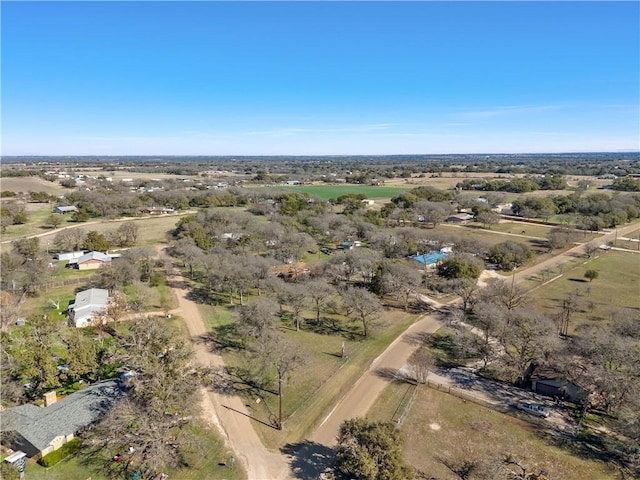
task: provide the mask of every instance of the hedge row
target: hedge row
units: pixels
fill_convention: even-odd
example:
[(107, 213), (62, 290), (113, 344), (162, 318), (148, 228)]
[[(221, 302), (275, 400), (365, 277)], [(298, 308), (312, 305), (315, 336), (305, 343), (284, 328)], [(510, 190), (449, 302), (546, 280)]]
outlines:
[(45, 467), (52, 467), (63, 459), (72, 454), (76, 452), (81, 446), (81, 441), (78, 439), (72, 439), (72, 440), (63, 445), (62, 447), (42, 457), (39, 461), (40, 464)]

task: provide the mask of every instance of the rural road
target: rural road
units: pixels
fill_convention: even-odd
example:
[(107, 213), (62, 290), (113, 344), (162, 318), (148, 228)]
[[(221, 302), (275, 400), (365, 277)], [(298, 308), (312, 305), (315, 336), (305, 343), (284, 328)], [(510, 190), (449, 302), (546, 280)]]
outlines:
[(429, 334), (434, 332), (442, 325), (435, 315), (425, 315), (411, 326), (400, 336), (378, 357), (373, 361), (369, 368), (324, 420), (311, 436), (310, 440), (327, 446), (335, 446), (340, 425), (346, 420), (356, 417), (363, 417), (390, 381), (378, 373), (382, 371), (397, 371), (401, 369), (414, 351), (421, 345), (416, 339), (422, 334)]
[[(273, 452), (266, 449), (254, 429), (243, 401), (238, 395), (223, 395), (203, 388), (203, 413), (208, 423), (215, 425), (221, 430), (229, 447), (233, 450), (246, 471), (249, 480), (285, 480), (290, 478), (288, 459), (277, 452)], [(224, 362), (221, 356), (213, 352), (203, 338), (208, 332), (199, 310), (197, 304), (188, 298), (189, 291), (182, 277), (176, 273), (169, 279), (179, 307), (175, 310), (183, 320), (193, 341), (196, 361), (205, 366), (223, 366)]]
[(515, 283), (519, 283), (524, 281), (535, 275), (539, 274), (544, 271), (553, 269), (572, 260), (583, 256), (587, 245), (597, 247), (606, 244), (610, 241), (614, 241), (616, 237), (621, 237), (640, 228), (640, 224), (634, 223), (605, 234), (595, 239), (588, 242), (582, 243), (560, 254), (516, 273)]

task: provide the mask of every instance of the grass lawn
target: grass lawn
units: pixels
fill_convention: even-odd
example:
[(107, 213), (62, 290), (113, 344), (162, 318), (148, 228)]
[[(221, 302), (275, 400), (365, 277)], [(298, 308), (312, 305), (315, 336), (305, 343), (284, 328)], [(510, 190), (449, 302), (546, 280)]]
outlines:
[(341, 185), (307, 185), (280, 187), (292, 190), (304, 192), (312, 196), (325, 200), (334, 199), (342, 195), (351, 194), (364, 194), (370, 199), (389, 199), (399, 195), (408, 190), (418, 186), (395, 187), (363, 185), (339, 184)]
[[(175, 470), (171, 469), (165, 471), (170, 479), (193, 480), (218, 480), (222, 479), (237, 480), (246, 479), (246, 475), (238, 462), (231, 462), (232, 455), (226, 448), (222, 440), (216, 432), (202, 427), (194, 427), (193, 430), (197, 437), (198, 450), (191, 453), (188, 457), (189, 467)], [(30, 480), (83, 480), (87, 479), (96, 480), (107, 480), (114, 477), (107, 477), (96, 464), (92, 464), (92, 459), (81, 451), (79, 453), (67, 459), (48, 469), (41, 466), (32, 460), (28, 461), (24, 477)]]
[[(263, 441), (269, 447), (276, 448), (288, 443), (300, 441), (307, 437), (313, 429), (361, 375), (371, 362), (403, 331), (415, 320), (416, 316), (391, 309), (384, 314), (386, 326), (372, 335), (367, 341), (358, 334), (360, 326), (336, 317), (334, 325), (331, 319), (325, 319), (320, 326), (311, 324), (303, 325), (301, 331), (297, 332), (285, 321), (279, 329), (292, 341), (299, 344), (305, 360), (305, 365), (295, 370), (285, 384), (283, 398), (283, 412), (284, 428), (282, 432), (256, 421), (254, 424)], [(268, 424), (274, 419), (278, 411), (277, 385), (274, 378), (267, 378), (267, 383), (262, 389), (249, 386), (240, 382), (236, 384), (246, 398), (250, 413), (255, 418)], [(200, 305), (200, 309), (210, 328), (220, 337), (227, 336), (234, 323), (233, 307)], [(252, 369), (245, 359), (246, 353), (235, 348), (223, 348), (222, 353), (226, 364), (231, 367)], [(340, 358), (343, 341), (348, 355), (346, 359)], [(304, 312), (305, 318), (312, 318), (312, 312)], [(257, 367), (253, 366), (255, 375)]]
[[(586, 263), (582, 260), (570, 269), (565, 266), (562, 277), (538, 288), (533, 293), (534, 302), (532, 306), (550, 316), (558, 314), (562, 309), (562, 302), (572, 294), (578, 294), (578, 310), (575, 314), (570, 325), (570, 333), (581, 324), (589, 324), (598, 323), (609, 319), (611, 312), (624, 307), (636, 309), (640, 309), (640, 255), (631, 253), (610, 250), (601, 252)], [(596, 270), (600, 276), (590, 283), (584, 277), (584, 273), (588, 270)]]
[[(410, 464), (427, 474), (426, 478), (453, 479), (460, 478), (445, 466), (445, 462), (462, 465), (464, 461), (482, 460), (486, 461), (501, 460), (506, 454), (513, 454), (533, 471), (547, 470), (549, 478), (569, 480), (598, 480), (617, 478), (611, 466), (600, 461), (572, 455), (568, 448), (562, 448), (532, 424), (426, 387), (420, 387), (400, 427), (405, 439), (404, 448), (405, 456)], [(399, 418), (398, 406), (407, 401), (407, 383), (395, 383), (387, 387), (367, 416), (372, 419), (388, 421)]]

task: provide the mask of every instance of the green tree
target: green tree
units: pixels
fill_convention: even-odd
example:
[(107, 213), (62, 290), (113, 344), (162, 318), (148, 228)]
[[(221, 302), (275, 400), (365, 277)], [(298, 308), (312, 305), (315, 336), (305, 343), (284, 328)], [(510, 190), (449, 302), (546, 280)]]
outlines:
[(20, 350), (18, 361), (22, 375), (31, 384), (30, 393), (33, 397), (37, 397), (43, 392), (60, 386), (57, 375), (57, 367), (53, 357), (52, 350), (56, 328), (56, 323), (46, 316), (35, 314), (27, 318), (27, 324), (31, 327)]
[(133, 451), (122, 463), (113, 467), (123, 469), (122, 474), (131, 474), (131, 465), (146, 479), (169, 467), (178, 468), (184, 465), (185, 455), (194, 443), (189, 428), (197, 415), (203, 373), (192, 365), (193, 352), (191, 346), (177, 330), (169, 327), (159, 318), (148, 317), (136, 321), (127, 329), (118, 330), (116, 337), (118, 344), (117, 361), (125, 368), (135, 372), (126, 396), (110, 409), (101, 422), (87, 434), (93, 438), (94, 447), (111, 466), (111, 457), (126, 452), (132, 447)]
[(584, 277), (588, 279), (590, 283), (594, 280), (598, 278), (599, 274), (598, 271), (591, 269), (590, 269), (585, 272)]
[(386, 422), (371, 422), (361, 418), (346, 420), (342, 425), (339, 433), (335, 469), (336, 476), (341, 479), (368, 480), (409, 480), (414, 478), (414, 471), (404, 460), (402, 452), (402, 436), (392, 423)]
[(84, 242), (84, 247), (88, 250), (95, 251), (99, 251), (103, 252), (108, 250), (110, 248), (110, 244), (106, 236), (100, 232), (94, 231), (88, 232)]
[(94, 380), (94, 375), (98, 368), (96, 344), (92, 339), (87, 337), (78, 329), (69, 329), (65, 334), (64, 342), (67, 352), (66, 363), (69, 368), (64, 374), (71, 383), (80, 380)]
[(458, 256), (449, 257), (439, 262), (436, 267), (439, 276), (449, 279), (459, 279), (468, 278), (477, 279), (482, 272), (483, 266), (473, 257)]
[(507, 241), (495, 245), (491, 248), (488, 255), (488, 259), (503, 270), (510, 270), (523, 264), (531, 258), (532, 258), (533, 254), (528, 246), (517, 242)]
[(50, 214), (46, 221), (47, 225), (49, 225), (54, 229), (55, 229), (63, 222), (63, 218), (58, 214)]

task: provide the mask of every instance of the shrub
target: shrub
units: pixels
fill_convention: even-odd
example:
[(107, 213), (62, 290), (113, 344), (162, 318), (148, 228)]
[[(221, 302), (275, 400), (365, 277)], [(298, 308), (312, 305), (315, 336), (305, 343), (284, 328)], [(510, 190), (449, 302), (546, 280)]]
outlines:
[(63, 445), (62, 447), (44, 456), (38, 461), (42, 466), (47, 467), (51, 467), (55, 465), (68, 456), (73, 454), (78, 451), (82, 444), (79, 439), (72, 439), (72, 440)]

